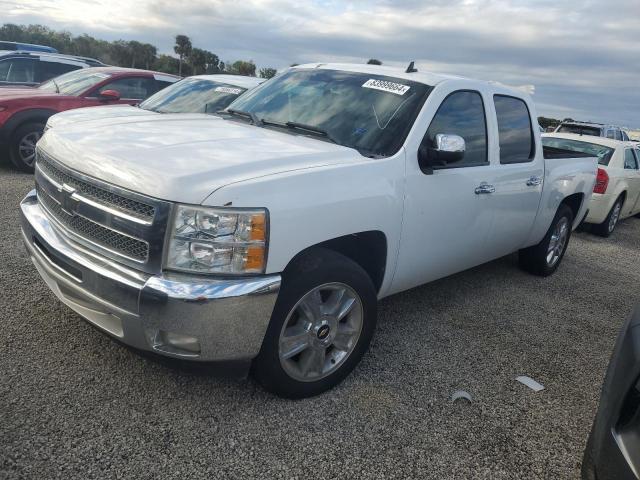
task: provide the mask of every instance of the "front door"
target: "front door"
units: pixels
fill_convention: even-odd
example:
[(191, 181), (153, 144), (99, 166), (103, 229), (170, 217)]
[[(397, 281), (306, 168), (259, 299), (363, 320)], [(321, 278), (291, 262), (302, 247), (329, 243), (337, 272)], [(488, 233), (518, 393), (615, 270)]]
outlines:
[[(435, 169), (432, 174), (424, 173), (418, 165), (417, 151), (407, 151), (407, 167), (404, 215), (397, 268), (403, 274), (394, 280), (392, 291), (399, 291), (440, 278), (485, 262), (491, 259), (487, 248), (488, 230), (492, 217), (492, 209), (487, 207), (490, 195), (475, 193), (479, 186), (485, 184), (490, 185), (493, 180), (489, 163), (489, 144), (487, 136), (487, 120), (483, 97), (478, 91), (459, 90), (447, 95), (441, 102), (423, 138), (422, 143), (433, 148), (436, 134), (460, 135), (465, 141), (466, 149), (463, 159), (451, 165)], [(438, 101), (433, 96), (430, 101)]]

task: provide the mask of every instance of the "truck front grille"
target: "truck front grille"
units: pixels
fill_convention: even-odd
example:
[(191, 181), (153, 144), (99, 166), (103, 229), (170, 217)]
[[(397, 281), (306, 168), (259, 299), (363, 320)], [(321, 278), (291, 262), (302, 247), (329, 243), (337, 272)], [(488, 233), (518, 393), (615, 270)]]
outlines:
[(149, 245), (145, 242), (125, 235), (105, 227), (81, 216), (77, 215), (71, 215), (65, 212), (59, 203), (40, 187), (37, 184), (36, 189), (38, 200), (46, 209), (51, 216), (70, 231), (88, 241), (119, 254), (137, 261), (146, 261), (149, 254)]
[[(36, 191), (39, 202), (45, 214), (51, 219), (51, 223), (72, 241), (103, 256), (147, 273), (159, 273), (162, 269), (164, 239), (173, 203), (154, 198), (119, 187), (68, 168), (61, 162), (37, 148), (35, 175)], [(149, 177), (148, 182), (155, 181)]]
[(42, 171), (52, 179), (60, 184), (66, 184), (74, 188), (83, 195), (97, 202), (137, 218), (150, 221), (153, 219), (155, 212), (155, 207), (111, 192), (74, 177), (64, 172), (51, 163), (45, 156), (40, 153), (37, 160), (38, 164)]

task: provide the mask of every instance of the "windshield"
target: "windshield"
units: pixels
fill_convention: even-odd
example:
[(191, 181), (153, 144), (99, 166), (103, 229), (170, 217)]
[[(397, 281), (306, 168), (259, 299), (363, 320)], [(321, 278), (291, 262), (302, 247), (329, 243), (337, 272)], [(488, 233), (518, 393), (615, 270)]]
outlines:
[[(325, 137), (338, 144), (356, 149), (367, 156), (390, 156), (397, 152), (402, 145), (431, 88), (424, 84), (403, 79), (362, 73), (318, 69), (308, 70), (294, 70), (274, 78), (231, 103), (230, 110), (246, 112), (266, 124), (275, 123), (291, 127), (307, 126), (309, 132), (324, 132)], [(291, 133), (300, 134), (301, 129), (290, 129)]]
[(78, 95), (84, 92), (88, 89), (109, 78), (111, 75), (106, 73), (93, 71), (92, 69), (80, 69), (64, 74), (41, 84), (36, 88), (51, 92), (55, 92), (67, 95)]
[(140, 104), (140, 108), (161, 113), (214, 113), (224, 109), (247, 89), (228, 84), (205, 79), (187, 78), (168, 87), (155, 94)]
[(612, 148), (601, 145), (574, 140), (549, 137), (543, 137), (542, 140), (543, 146), (573, 151), (588, 154), (588, 155), (597, 157), (600, 165), (607, 166), (611, 159), (615, 150)]

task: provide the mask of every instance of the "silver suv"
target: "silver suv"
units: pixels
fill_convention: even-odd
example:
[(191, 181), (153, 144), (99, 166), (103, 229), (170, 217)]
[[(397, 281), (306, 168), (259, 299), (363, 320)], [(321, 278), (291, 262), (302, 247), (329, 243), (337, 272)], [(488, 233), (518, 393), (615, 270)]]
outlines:
[(35, 86), (52, 78), (77, 69), (100, 66), (105, 66), (102, 62), (89, 58), (54, 53), (25, 51), (0, 51), (0, 86)]

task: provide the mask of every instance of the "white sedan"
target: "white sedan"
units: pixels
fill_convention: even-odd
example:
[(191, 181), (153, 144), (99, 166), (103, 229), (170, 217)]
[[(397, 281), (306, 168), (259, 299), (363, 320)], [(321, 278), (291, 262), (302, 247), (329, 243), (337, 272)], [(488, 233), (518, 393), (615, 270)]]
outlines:
[(49, 118), (46, 129), (82, 122), (112, 118), (148, 116), (160, 113), (214, 113), (225, 108), (240, 95), (265, 81), (263, 78), (221, 74), (201, 75), (189, 77), (161, 90), (136, 106), (126, 105), (115, 105), (81, 108), (58, 113)]
[(605, 237), (611, 236), (619, 220), (635, 215), (640, 215), (640, 147), (637, 143), (614, 140), (601, 137), (583, 136), (575, 134), (559, 134), (555, 133), (543, 135), (543, 146), (550, 147), (586, 153), (597, 156), (599, 160), (599, 165), (596, 184), (585, 222), (594, 225), (592, 232)]

